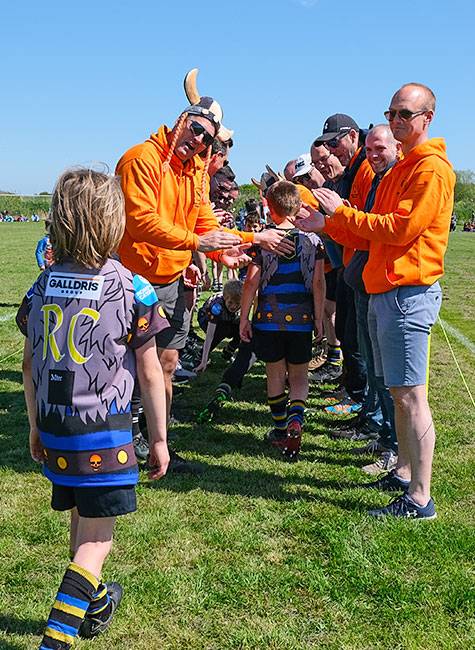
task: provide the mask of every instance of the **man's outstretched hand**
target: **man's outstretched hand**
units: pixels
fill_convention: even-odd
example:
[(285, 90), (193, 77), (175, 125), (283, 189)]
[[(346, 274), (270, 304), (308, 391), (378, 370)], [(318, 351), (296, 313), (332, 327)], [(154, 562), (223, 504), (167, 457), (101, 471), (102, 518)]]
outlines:
[(241, 240), (239, 236), (220, 229), (214, 230), (199, 236), (199, 244), (198, 251), (206, 253), (217, 250), (226, 249), (240, 244)]
[(327, 188), (320, 188), (312, 191), (319, 202), (320, 205), (328, 216), (332, 216), (336, 209), (342, 205), (343, 201), (341, 197), (335, 192)]
[(245, 243), (225, 250), (222, 255), (221, 258), (222, 263), (227, 267), (231, 269), (238, 269), (246, 267), (253, 259), (245, 253), (253, 245), (249, 243)]
[(282, 256), (292, 255), (295, 251), (295, 244), (286, 237), (286, 232), (284, 231), (270, 228), (254, 234), (254, 244), (261, 246), (264, 249)]
[(310, 206), (305, 204), (300, 209), (295, 222), (296, 226), (301, 230), (305, 232), (313, 232), (317, 233), (322, 231), (325, 225), (325, 219), (324, 215)]

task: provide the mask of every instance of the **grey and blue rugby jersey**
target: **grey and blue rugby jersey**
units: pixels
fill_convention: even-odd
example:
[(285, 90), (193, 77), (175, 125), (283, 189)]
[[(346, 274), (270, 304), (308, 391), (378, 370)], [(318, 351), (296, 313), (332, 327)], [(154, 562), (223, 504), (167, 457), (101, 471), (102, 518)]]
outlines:
[(131, 399), (135, 378), (135, 350), (169, 325), (152, 286), (140, 276), (134, 275), (117, 261), (109, 259), (100, 270), (90, 270), (71, 262), (52, 265), (40, 275), (23, 300), (17, 315), (17, 324), (24, 335), (28, 337), (32, 350), (32, 373), (36, 394), (37, 420), (41, 441), (45, 449), (44, 473), (51, 481), (60, 485), (85, 487), (131, 485), (138, 481), (138, 471), (132, 442), (131, 423)]
[(257, 307), (253, 319), (253, 327), (263, 331), (290, 331), (299, 332), (312, 331), (314, 326), (314, 306), (312, 289), (314, 268), (316, 261), (324, 257), (324, 247), (319, 237), (313, 233), (306, 233), (296, 229), (288, 230), (287, 237), (293, 240), (295, 244), (295, 253), (285, 257), (280, 257), (275, 253), (259, 249), (252, 257), (252, 262), (261, 268), (261, 273)]

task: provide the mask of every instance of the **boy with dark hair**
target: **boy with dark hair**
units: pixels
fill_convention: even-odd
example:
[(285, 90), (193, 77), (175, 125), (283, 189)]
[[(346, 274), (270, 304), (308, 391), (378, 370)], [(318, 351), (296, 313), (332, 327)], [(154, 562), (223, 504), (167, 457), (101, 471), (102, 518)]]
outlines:
[[(266, 363), (268, 401), (275, 426), (267, 437), (276, 446), (281, 448), (285, 459), (296, 461), (300, 450), (305, 402), (308, 395), (308, 364), (312, 356), (312, 333), (315, 328), (317, 338), (321, 338), (325, 288), (324, 276), (323, 247), (320, 238), (311, 237), (295, 228), (294, 221), (301, 206), (300, 192), (292, 182), (280, 181), (271, 186), (266, 195), (271, 217), (277, 229), (287, 231), (287, 237), (295, 242), (295, 252), (283, 258), (261, 250), (254, 258), (248, 269), (241, 302), (240, 334), (242, 339), (248, 342), (253, 339), (257, 357)], [(251, 325), (249, 314), (258, 289), (258, 302)], [(289, 395), (286, 394), (286, 380), (289, 385)]]
[(117, 179), (91, 170), (66, 171), (60, 178), (54, 191), (49, 219), (49, 231), (56, 261), (41, 274), (24, 299), (17, 315), (17, 323), (25, 338), (23, 367), (24, 387), (30, 430), (30, 450), (32, 458), (43, 465), (43, 472), (52, 483), (52, 509), (59, 511), (71, 510), (70, 547), (72, 561), (66, 570), (47, 623), (39, 650), (69, 650), (78, 634), (89, 639), (106, 630), (122, 597), (122, 587), (117, 583), (101, 583), (102, 568), (111, 548), (115, 517), (136, 511), (135, 485), (139, 478), (131, 431), (131, 398), (136, 372), (140, 381), (150, 437), (150, 478), (159, 478), (166, 473), (169, 461), (166, 434), (166, 406), (163, 376), (156, 349), (155, 335), (169, 326), (151, 285), (141, 277), (133, 274), (110, 256), (116, 249), (123, 235), (125, 223), (124, 199)]

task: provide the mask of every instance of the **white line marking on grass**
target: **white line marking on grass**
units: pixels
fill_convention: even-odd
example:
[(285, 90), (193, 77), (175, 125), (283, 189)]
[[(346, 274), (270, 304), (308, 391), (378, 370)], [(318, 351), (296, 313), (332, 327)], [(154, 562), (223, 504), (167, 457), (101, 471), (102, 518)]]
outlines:
[(0, 315), (0, 323), (7, 322), (15, 318), (16, 313), (12, 313), (8, 314)]
[(475, 344), (470, 340), (456, 328), (445, 321), (439, 317), (440, 322), (446, 330), (448, 332), (460, 343), (466, 348), (475, 356)]

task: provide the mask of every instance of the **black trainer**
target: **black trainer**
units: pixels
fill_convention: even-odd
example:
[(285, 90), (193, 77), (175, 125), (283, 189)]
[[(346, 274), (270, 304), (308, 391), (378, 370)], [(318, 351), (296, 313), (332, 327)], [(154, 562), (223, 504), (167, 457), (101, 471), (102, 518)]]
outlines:
[(406, 492), (409, 486), (409, 481), (405, 481), (396, 476), (396, 470), (394, 469), (372, 483), (361, 484), (359, 487), (366, 489), (372, 489), (391, 492)]
[(173, 449), (169, 449), (170, 461), (167, 473), (186, 473), (198, 475), (204, 472), (203, 466), (199, 463), (187, 460), (177, 454)]
[(86, 639), (93, 638), (107, 630), (111, 623), (115, 612), (120, 604), (123, 594), (123, 588), (119, 583), (111, 582), (106, 584), (107, 590), (110, 600), (110, 610), (107, 616), (103, 620), (99, 617), (89, 616), (87, 614), (80, 627), (79, 632), (79, 636)]
[(202, 410), (198, 412), (196, 419), (197, 423), (200, 424), (210, 423), (215, 417), (224, 403), (232, 399), (230, 386), (226, 384), (221, 384), (216, 390), (214, 396)]
[(149, 446), (147, 442), (141, 432), (140, 432), (133, 437), (133, 444), (136, 457), (138, 462), (146, 461), (148, 457), (149, 453)]
[(264, 434), (264, 440), (271, 443), (272, 446), (282, 448), (286, 445), (287, 441), (287, 429), (280, 430), (276, 428), (272, 428)]

